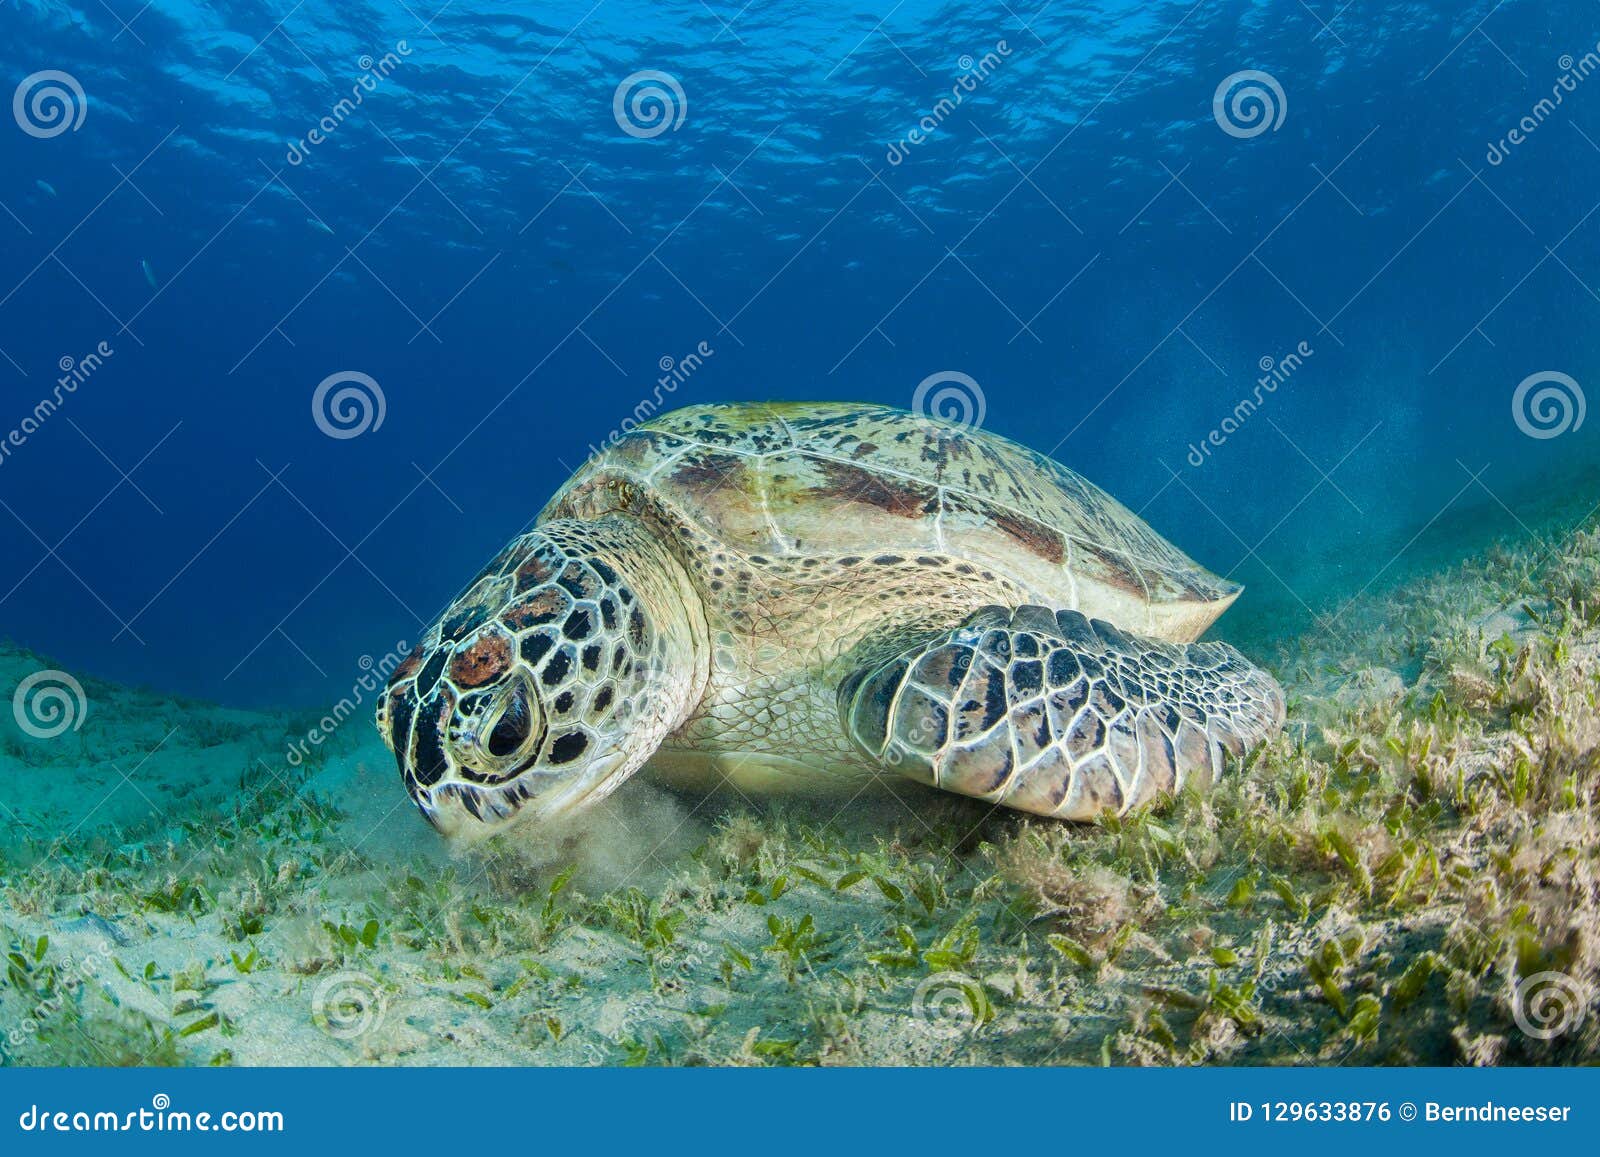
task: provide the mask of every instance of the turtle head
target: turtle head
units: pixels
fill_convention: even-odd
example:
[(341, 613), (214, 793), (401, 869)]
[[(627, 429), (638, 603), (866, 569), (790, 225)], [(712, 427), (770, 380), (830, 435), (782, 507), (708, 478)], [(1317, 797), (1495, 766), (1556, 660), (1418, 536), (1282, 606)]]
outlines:
[(675, 563), (617, 533), (607, 534), (602, 520), (595, 523), (553, 523), (512, 542), (445, 612), (413, 653), (395, 670), (377, 708), (377, 724), (395, 757), (409, 795), (435, 828), (451, 837), (487, 837), (516, 819), (554, 819), (604, 797), (642, 764), (686, 714), (695, 677), (696, 651), (681, 592), (673, 597)]

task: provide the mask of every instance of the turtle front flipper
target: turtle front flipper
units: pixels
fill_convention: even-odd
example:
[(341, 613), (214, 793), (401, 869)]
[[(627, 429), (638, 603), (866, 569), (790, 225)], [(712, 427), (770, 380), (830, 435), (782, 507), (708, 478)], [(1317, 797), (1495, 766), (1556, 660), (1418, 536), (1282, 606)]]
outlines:
[(990, 606), (976, 611), (958, 627), (848, 680), (841, 691), (841, 710), (852, 742), (886, 767), (933, 786), (1041, 815), (1083, 820), (1108, 810), (1118, 814), (1161, 794), (1173, 795), (1191, 782), (1207, 788), (1221, 773), (1226, 753), (1238, 757), (1278, 731), (1284, 719), (1284, 695), (1275, 680), (1222, 642), (1174, 644), (1133, 635), (1073, 610)]

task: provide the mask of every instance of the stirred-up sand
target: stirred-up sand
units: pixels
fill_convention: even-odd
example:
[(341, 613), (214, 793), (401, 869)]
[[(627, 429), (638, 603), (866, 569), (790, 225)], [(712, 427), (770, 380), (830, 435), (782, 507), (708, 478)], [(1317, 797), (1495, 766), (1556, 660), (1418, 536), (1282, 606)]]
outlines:
[[(1590, 525), (1523, 542), (1336, 608), (1320, 628), (1255, 654), (1279, 673), (1292, 699), (1287, 731), (1214, 790), (1118, 821), (1064, 826), (896, 783), (891, 793), (809, 806), (672, 795), (641, 777), (568, 831), (526, 832), (492, 852), (454, 857), (412, 811), (364, 714), (294, 768), (285, 755), (314, 720), (230, 711), (86, 681), (82, 729), (40, 740), (4, 723), (0, 932), (10, 959), (0, 996), (3, 1059), (20, 1064), (819, 1064), (1568, 1063), (1594, 1059), (1600, 1038), (1600, 534)], [(50, 663), (15, 650), (0, 653), (6, 687)]]

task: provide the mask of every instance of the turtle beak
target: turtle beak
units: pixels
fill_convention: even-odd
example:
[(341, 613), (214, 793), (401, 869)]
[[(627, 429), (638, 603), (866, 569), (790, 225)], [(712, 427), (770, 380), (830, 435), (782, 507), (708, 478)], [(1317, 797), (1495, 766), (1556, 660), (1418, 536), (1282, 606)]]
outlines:
[(536, 797), (530, 805), (535, 819), (540, 822), (554, 821), (566, 818), (605, 798), (635, 769), (624, 751), (616, 751), (592, 759), (575, 781), (541, 797)]
[[(549, 777), (535, 766), (499, 788), (478, 788), (451, 784), (434, 793), (427, 802), (418, 801), (419, 811), (434, 829), (448, 840), (471, 844), (516, 826), (538, 828), (559, 822), (577, 814), (611, 794), (637, 767), (627, 754), (619, 751), (602, 755), (589, 762), (577, 775), (565, 774), (557, 782), (540, 785), (539, 779)], [(521, 793), (524, 786), (529, 789), (526, 797)]]
[(443, 813), (431, 806), (418, 802), (417, 806), (420, 814), (437, 833), (447, 839), (452, 839), (459, 828), (459, 815), (452, 811), (448, 820)]

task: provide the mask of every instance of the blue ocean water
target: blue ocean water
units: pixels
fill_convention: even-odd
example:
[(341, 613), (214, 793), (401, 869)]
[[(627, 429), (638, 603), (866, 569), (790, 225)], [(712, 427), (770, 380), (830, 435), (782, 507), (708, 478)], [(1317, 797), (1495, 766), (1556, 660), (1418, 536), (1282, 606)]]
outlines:
[(727, 399), (847, 399), (936, 408), (1051, 453), (1111, 491), (1199, 560), (1249, 587), (1229, 622), (1297, 629), (1407, 568), (1428, 531), (1467, 552), (1581, 482), (1600, 445), (1600, 419), (1582, 420), (1600, 356), (1600, 9), (1578, 2), (932, 3), (591, 2), (538, 4), (10, 0), (0, 13), (0, 257), (0, 632), (78, 672), (241, 704), (316, 704), (345, 693), (364, 663), (411, 639), (609, 433), (658, 408)]

